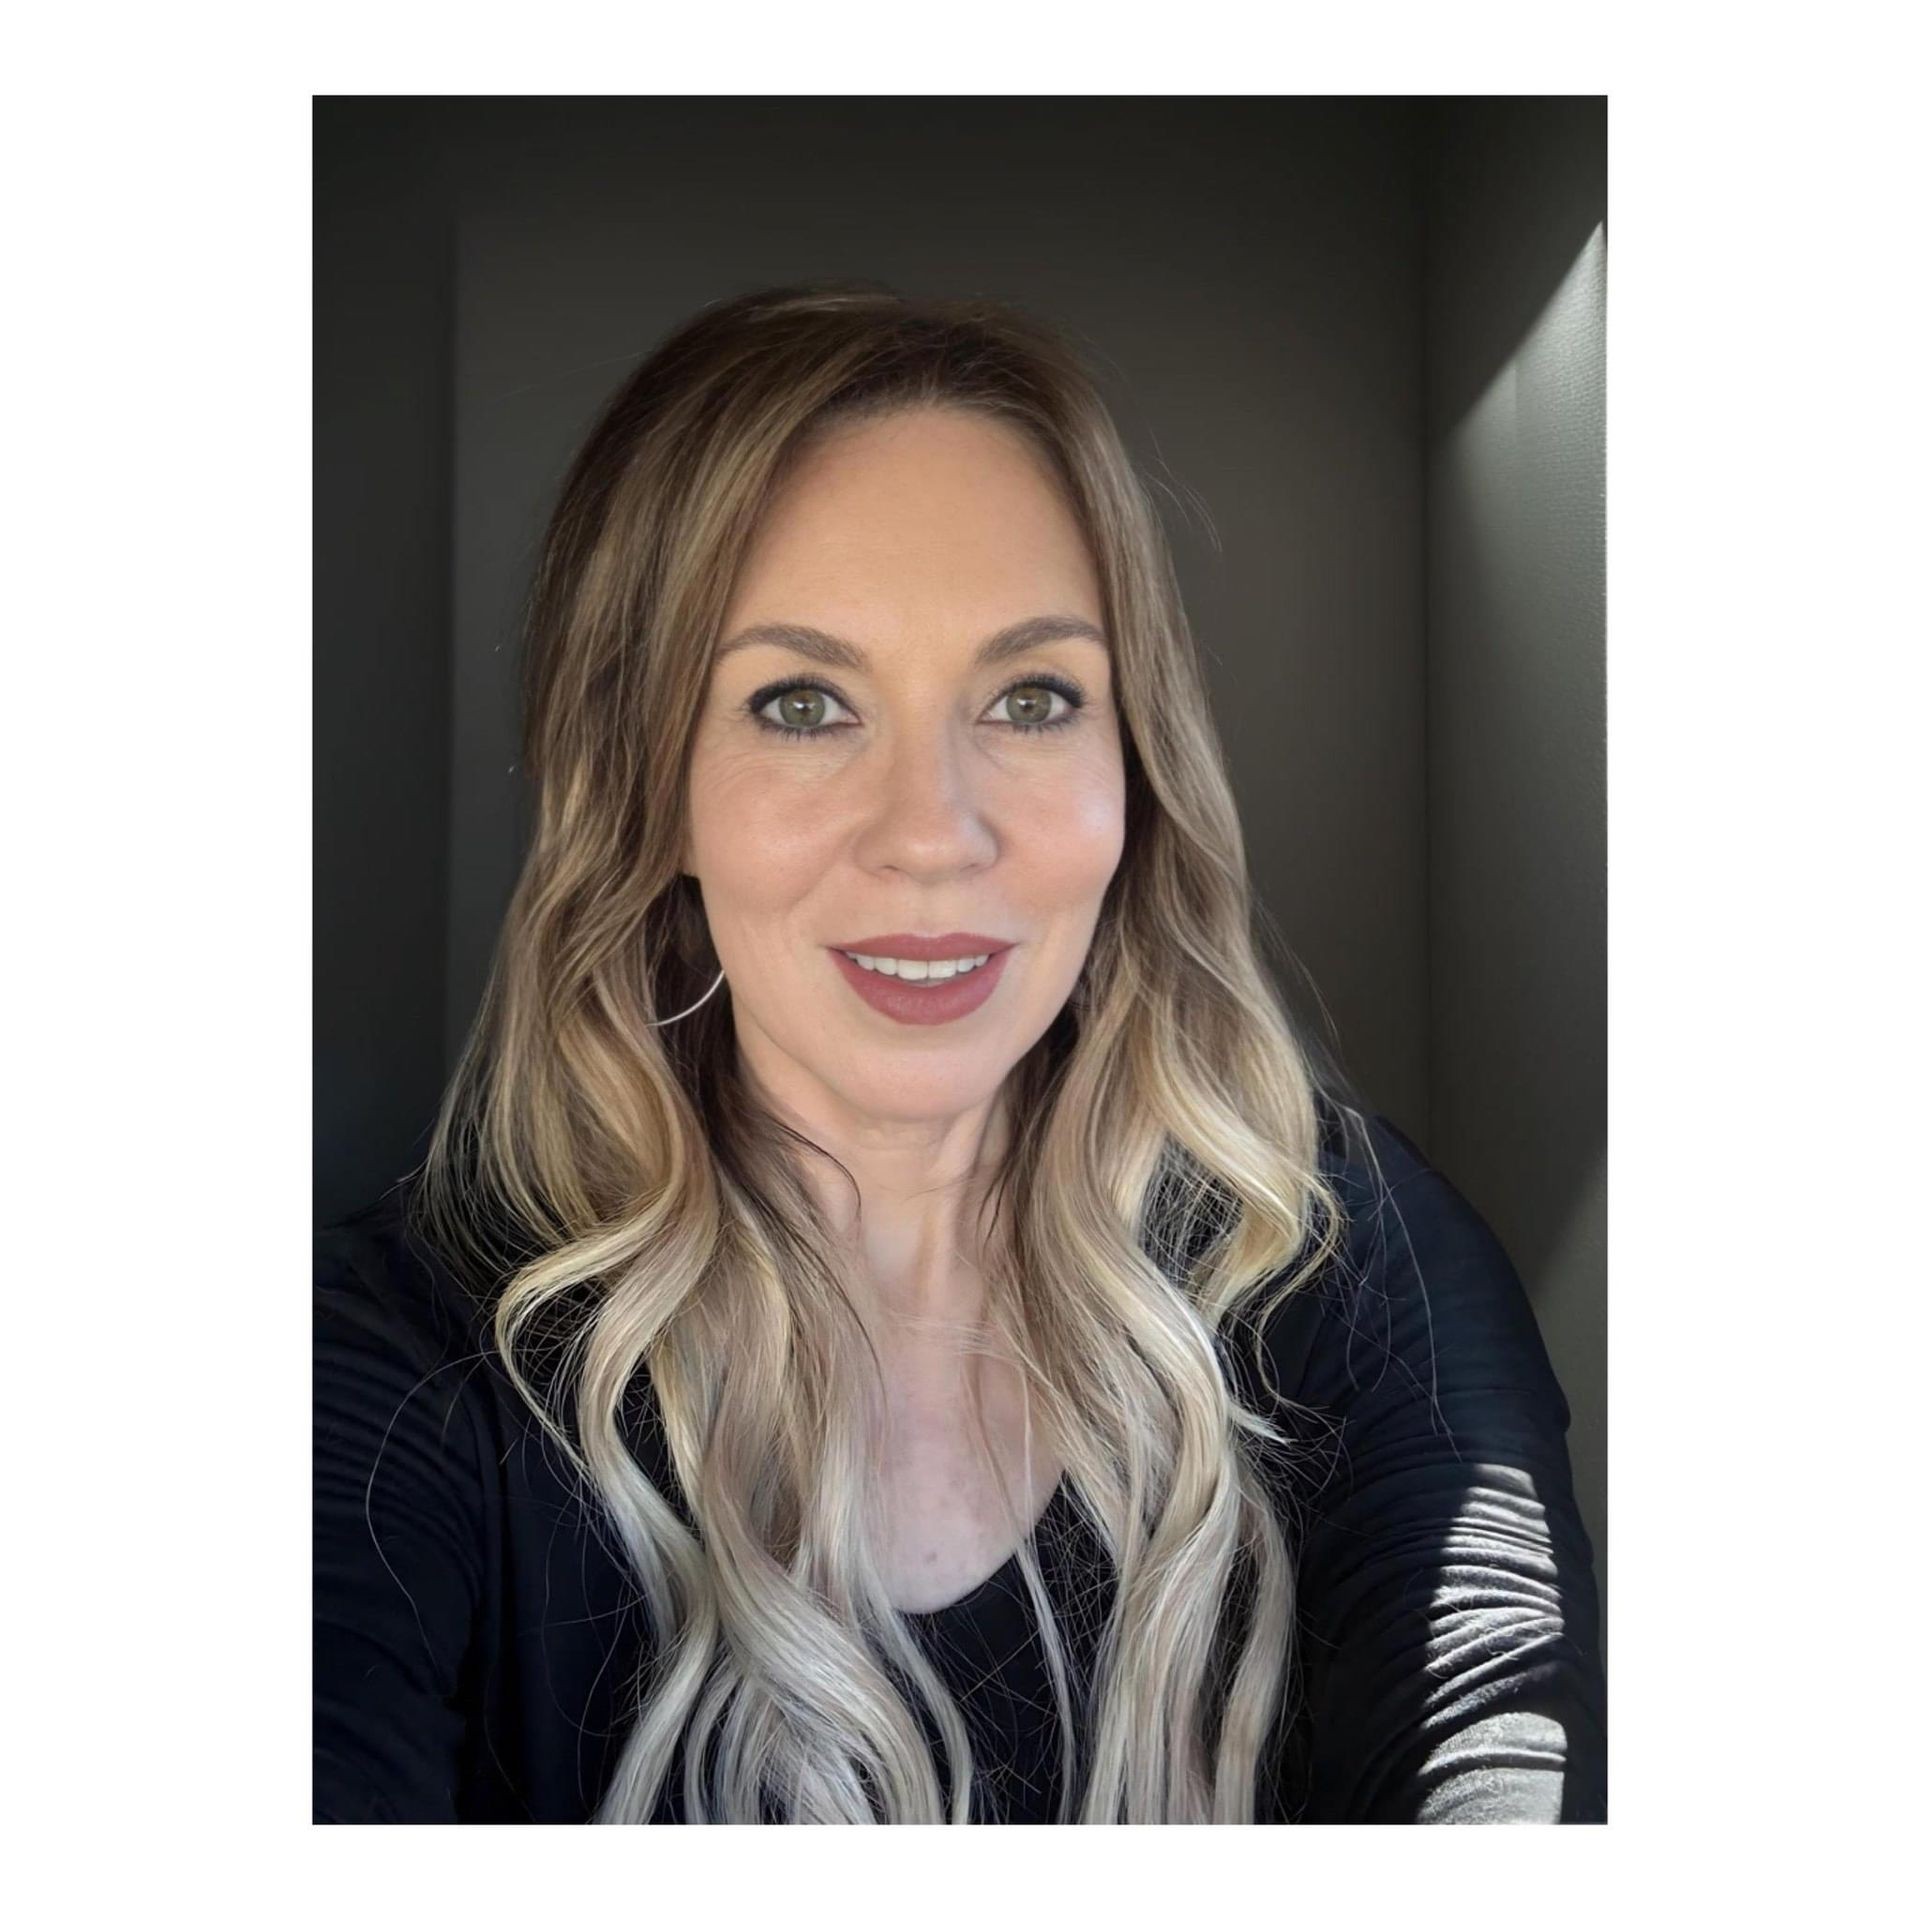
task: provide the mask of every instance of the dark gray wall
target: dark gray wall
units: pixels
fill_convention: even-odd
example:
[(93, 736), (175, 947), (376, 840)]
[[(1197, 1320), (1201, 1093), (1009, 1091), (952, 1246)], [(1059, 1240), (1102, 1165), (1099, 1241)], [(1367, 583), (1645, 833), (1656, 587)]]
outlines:
[(1429, 599), (1430, 1154), (1485, 1213), (1524, 1276), (1574, 1415), (1570, 1440), (1581, 1507), (1593, 1539), (1605, 1615), (1606, 1531), (1605, 270), (1606, 138), (1604, 101), (1499, 100), (1448, 104), (1435, 115), (1428, 253)]
[(451, 243), (444, 192), (417, 124), (382, 102), (337, 101), (317, 106), (315, 155), (314, 676), (314, 1164), (316, 1216), (323, 1221), (373, 1196), (416, 1156), (444, 1077), (448, 782)]

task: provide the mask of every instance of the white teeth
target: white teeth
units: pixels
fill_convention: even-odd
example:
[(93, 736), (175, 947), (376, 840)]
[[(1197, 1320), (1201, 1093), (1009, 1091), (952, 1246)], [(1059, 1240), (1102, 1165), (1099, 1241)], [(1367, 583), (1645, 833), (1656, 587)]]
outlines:
[(926, 961), (900, 960), (885, 956), (873, 957), (851, 952), (847, 955), (866, 971), (878, 972), (923, 984), (935, 984), (958, 976), (986, 963), (993, 956), (985, 954), (952, 960)]

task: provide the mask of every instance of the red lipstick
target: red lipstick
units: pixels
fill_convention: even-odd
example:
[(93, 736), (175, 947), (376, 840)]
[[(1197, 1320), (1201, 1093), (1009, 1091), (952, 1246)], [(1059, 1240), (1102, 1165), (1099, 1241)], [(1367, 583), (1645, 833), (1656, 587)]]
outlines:
[(921, 960), (951, 959), (997, 953), (1016, 943), (970, 932), (956, 932), (937, 935), (896, 933), (832, 943), (835, 951), (860, 953), (872, 957)]
[[(981, 1007), (993, 993), (1007, 965), (1011, 944), (974, 935), (939, 936), (931, 938), (894, 935), (863, 943), (852, 950), (873, 956), (907, 959), (952, 959), (989, 954), (985, 963), (943, 981), (923, 983), (863, 967), (845, 949), (830, 949), (833, 961), (853, 991), (874, 1010), (903, 1025), (936, 1025), (959, 1019)], [(917, 953), (899, 950), (915, 944), (923, 950)]]

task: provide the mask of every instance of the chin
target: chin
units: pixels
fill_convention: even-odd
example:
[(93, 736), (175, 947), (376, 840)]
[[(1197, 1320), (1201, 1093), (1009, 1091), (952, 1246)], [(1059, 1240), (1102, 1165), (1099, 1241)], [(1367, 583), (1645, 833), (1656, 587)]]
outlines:
[(875, 1117), (903, 1121), (931, 1120), (969, 1111), (990, 1100), (1004, 1083), (1011, 1065), (996, 1058), (992, 1063), (967, 1063), (966, 1071), (956, 1071), (953, 1061), (924, 1060), (916, 1064), (898, 1062), (895, 1069), (866, 1076), (845, 1074), (845, 1060), (838, 1063), (841, 1071), (823, 1076), (849, 1108)]

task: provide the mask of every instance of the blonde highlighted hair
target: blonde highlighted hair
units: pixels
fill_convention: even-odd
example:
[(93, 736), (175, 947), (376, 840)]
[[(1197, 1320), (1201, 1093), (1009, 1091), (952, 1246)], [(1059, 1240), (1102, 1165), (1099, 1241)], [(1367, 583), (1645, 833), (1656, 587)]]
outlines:
[[(879, 1583), (865, 1525), (875, 1497), (874, 1354), (841, 1276), (842, 1249), (800, 1169), (820, 1148), (757, 1107), (741, 1083), (728, 992), (663, 1025), (712, 985), (718, 967), (694, 883), (681, 873), (688, 757), (730, 588), (769, 494), (813, 436), (836, 424), (923, 405), (977, 409), (1025, 434), (1066, 491), (1098, 570), (1127, 761), (1127, 841), (1074, 993), (1006, 1084), (1011, 1145), (987, 1189), (996, 1227), (987, 1311), (1066, 1470), (1061, 1487), (1109, 1556), (1115, 1579), (1091, 1674), (1078, 1677), (1029, 1541), (1018, 1552), (1060, 1714), (1062, 1821), (1242, 1822), (1254, 1819), (1263, 1753), (1288, 1724), (1293, 1598), (1283, 1435), (1227, 1344), (1331, 1256), (1344, 1215), (1317, 1162), (1318, 1098), (1338, 1075), (1294, 1029), (1261, 956), (1241, 829), (1159, 518), (1081, 359), (1053, 329), (996, 302), (916, 300), (861, 283), (772, 290), (708, 309), (670, 335), (622, 384), (575, 458), (551, 521), (530, 603), (522, 763), (535, 795), (534, 827), (482, 1003), (444, 1100), (415, 1192), (415, 1223), (449, 1256), (490, 1270), (494, 1338), (512, 1379), (592, 1494), (644, 1596), (655, 1654), (632, 1679), (633, 1718), (595, 1819), (645, 1822), (676, 1775), (689, 1821), (962, 1822), (981, 1817), (980, 1787), (961, 1710)], [(634, 1459), (621, 1420), (644, 1374), (692, 1526)]]

